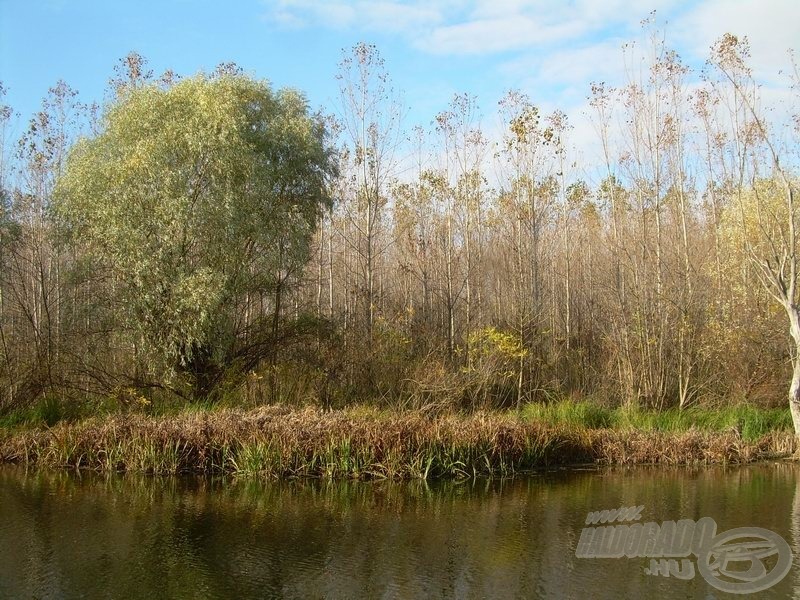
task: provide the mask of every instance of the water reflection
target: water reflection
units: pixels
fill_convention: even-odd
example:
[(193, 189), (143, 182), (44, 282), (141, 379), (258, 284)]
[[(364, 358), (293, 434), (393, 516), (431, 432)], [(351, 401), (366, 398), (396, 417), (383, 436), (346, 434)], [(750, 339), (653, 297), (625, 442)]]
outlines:
[(634, 469), (546, 474), (513, 480), (483, 480), (458, 483), (410, 484), (303, 481), (273, 482), (179, 478), (172, 479), (0, 469), (0, 598), (102, 597), (107, 598), (258, 598), (262, 597), (397, 598), (443, 597), (448, 598), (642, 598), (725, 598), (699, 577), (689, 581), (644, 575), (644, 559), (576, 559), (574, 550), (588, 511), (645, 504), (644, 520), (714, 517), (721, 530), (744, 526), (764, 527), (782, 535), (793, 548), (796, 566), (781, 583), (758, 597), (800, 598), (797, 562), (800, 532), (800, 469), (794, 464), (771, 464), (729, 469)]

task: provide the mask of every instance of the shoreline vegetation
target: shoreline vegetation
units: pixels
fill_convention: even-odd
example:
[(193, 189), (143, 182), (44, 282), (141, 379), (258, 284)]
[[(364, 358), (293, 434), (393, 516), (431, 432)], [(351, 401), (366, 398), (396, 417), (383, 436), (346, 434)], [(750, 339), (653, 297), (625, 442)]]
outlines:
[(503, 476), (561, 466), (658, 464), (679, 465), (736, 464), (793, 456), (799, 450), (786, 409), (767, 410), (744, 406), (715, 410), (693, 409), (682, 411), (630, 411), (604, 408), (589, 402), (560, 401), (547, 405), (531, 404), (518, 411), (428, 414), (421, 411), (382, 411), (372, 407), (354, 407), (341, 410), (265, 406), (248, 409), (198, 409), (172, 414), (117, 413), (71, 421), (63, 420), (50, 427), (43, 423), (0, 427), (0, 462), (55, 468), (61, 467), (160, 474), (230, 474), (267, 478), (300, 477), (376, 479), (423, 479)]
[[(558, 465), (745, 462), (796, 453), (800, 438), (800, 266), (796, 201), (800, 183), (800, 165), (782, 139), (790, 127), (800, 136), (800, 115), (762, 111), (747, 40), (728, 33), (716, 40), (700, 73), (682, 62), (650, 21), (640, 74), (614, 88), (591, 83), (589, 101), (605, 164), (582, 160), (569, 117), (558, 109), (548, 115), (523, 90), (509, 91), (495, 107), (501, 128), (483, 129), (477, 97), (458, 93), (427, 127), (407, 129), (378, 48), (362, 42), (343, 52), (336, 78), (341, 92), (336, 115), (311, 109), (303, 92), (274, 87), (230, 62), (190, 76), (155, 75), (134, 51), (118, 62), (103, 108), (89, 110), (67, 84), (59, 81), (18, 139), (11, 162), (0, 161), (0, 461), (157, 473), (216, 472), (282, 476), (426, 478), (506, 474)], [(13, 119), (0, 84), (0, 136)], [(800, 99), (800, 73), (795, 62), (784, 89)]]

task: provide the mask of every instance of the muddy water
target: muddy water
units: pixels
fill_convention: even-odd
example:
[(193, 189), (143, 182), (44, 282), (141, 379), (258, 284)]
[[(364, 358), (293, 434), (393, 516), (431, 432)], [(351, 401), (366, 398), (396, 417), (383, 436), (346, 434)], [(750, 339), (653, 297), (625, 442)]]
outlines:
[[(482, 480), (457, 483), (423, 483), (286, 481), (282, 482), (80, 474), (68, 472), (27, 472), (15, 467), (0, 467), (0, 598), (638, 598), (800, 598), (800, 464), (763, 464), (736, 468), (673, 469), (653, 468), (550, 473), (509, 480)], [(740, 558), (722, 565), (724, 546), (714, 555), (688, 556), (693, 577), (680, 578), (670, 573), (667, 558), (653, 570), (649, 556), (605, 558), (575, 556), (589, 511), (643, 505), (638, 523), (714, 519), (717, 537), (733, 528), (752, 527), (773, 532), (771, 555), (753, 561)], [(719, 580), (756, 587), (769, 581), (784, 560), (786, 575), (767, 588), (741, 597), (722, 592), (696, 568), (701, 559), (714, 566)], [(728, 539), (728, 555), (748, 549), (740, 544), (732, 550)], [(749, 549), (765, 553), (763, 544)]]

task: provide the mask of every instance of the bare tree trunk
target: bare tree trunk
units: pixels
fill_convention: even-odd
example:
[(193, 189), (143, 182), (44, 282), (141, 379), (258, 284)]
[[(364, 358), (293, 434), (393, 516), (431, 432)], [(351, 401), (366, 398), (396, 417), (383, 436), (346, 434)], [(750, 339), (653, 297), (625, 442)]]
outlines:
[(333, 227), (333, 217), (331, 213), (329, 224), (328, 247), (328, 262), (327, 266), (328, 274), (328, 318), (333, 319), (334, 301), (333, 264), (333, 235), (334, 231)]
[(322, 279), (323, 268), (324, 246), (324, 223), (320, 228), (319, 244), (317, 257), (318, 259), (317, 264), (316, 301), (316, 313), (317, 317), (321, 317), (322, 313), (322, 286), (323, 288)]
[(452, 255), (453, 251), (452, 228), (452, 208), (448, 208), (447, 223), (446, 262), (446, 281), (447, 289), (446, 293), (447, 307), (447, 327), (448, 357), (452, 361), (454, 357), (454, 301)]
[[(525, 307), (526, 303), (524, 300), (525, 296), (523, 258), (522, 253), (522, 224), (521, 215), (518, 214), (516, 221), (516, 243), (517, 247), (516, 260), (517, 273), (518, 295), (519, 301), (517, 309), (518, 317), (518, 333), (520, 338), (520, 342), (524, 344), (525, 322), (526, 314)], [(517, 409), (521, 409), (523, 390), (523, 382), (524, 358), (521, 353), (519, 359), (517, 385)], [(521, 210), (521, 203), (518, 198), (518, 210)]]
[(790, 332), (795, 344), (794, 354), (792, 358), (793, 364), (793, 372), (789, 394), (789, 404), (795, 435), (800, 439), (800, 307), (790, 302), (786, 302), (786, 308), (790, 321)]

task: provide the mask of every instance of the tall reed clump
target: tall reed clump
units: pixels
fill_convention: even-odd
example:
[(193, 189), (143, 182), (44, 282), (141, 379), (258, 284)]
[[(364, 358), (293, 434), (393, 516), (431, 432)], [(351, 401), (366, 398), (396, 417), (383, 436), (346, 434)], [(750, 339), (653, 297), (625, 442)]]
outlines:
[(334, 478), (412, 478), (471, 477), (479, 475), (507, 475), (527, 470), (589, 462), (620, 464), (649, 463), (686, 464), (751, 461), (794, 451), (796, 444), (792, 435), (773, 432), (751, 443), (734, 430), (713, 434), (695, 429), (681, 433), (585, 428), (522, 418), (511, 413), (477, 413), (467, 416), (451, 414), (431, 416), (418, 412), (381, 412), (366, 408), (327, 412), (316, 409), (293, 410), (285, 407), (264, 407), (248, 411), (230, 409), (155, 417), (133, 414), (94, 418), (75, 423), (61, 423), (49, 429), (20, 430), (0, 439), (0, 461), (101, 470), (161, 473), (231, 473), (263, 477), (311, 476)]

